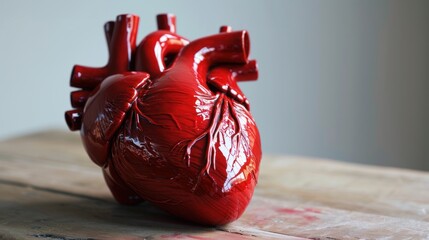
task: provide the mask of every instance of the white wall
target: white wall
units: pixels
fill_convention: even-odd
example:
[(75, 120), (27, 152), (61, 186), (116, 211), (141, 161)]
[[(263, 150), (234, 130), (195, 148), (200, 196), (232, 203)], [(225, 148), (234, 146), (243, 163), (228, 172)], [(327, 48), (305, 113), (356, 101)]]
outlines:
[(0, 112), (0, 139), (53, 127), (66, 129), (62, 113), (70, 108), (68, 80), (72, 65), (77, 64), (96, 66), (104, 65), (107, 55), (102, 24), (121, 13), (134, 13), (140, 15), (140, 39), (146, 34), (156, 29), (155, 14), (163, 12), (175, 13), (178, 18), (178, 33), (192, 39), (217, 32), (219, 26), (225, 24), (232, 25), (234, 29), (247, 29), (250, 33), (252, 45), (251, 56), (259, 61), (260, 79), (256, 82), (240, 84), (252, 103), (252, 111), (258, 123), (262, 136), (264, 153), (309, 155), (365, 163), (429, 169), (429, 1), (251, 1), (247, 0), (199, 1), (141, 1), (93, 0), (89, 1), (25, 0), (2, 0), (0, 4)]

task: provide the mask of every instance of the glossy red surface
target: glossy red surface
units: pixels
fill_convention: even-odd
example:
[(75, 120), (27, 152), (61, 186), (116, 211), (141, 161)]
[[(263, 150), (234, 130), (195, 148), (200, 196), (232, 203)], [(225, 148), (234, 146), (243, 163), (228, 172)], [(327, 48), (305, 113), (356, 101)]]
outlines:
[[(70, 85), (83, 89), (71, 93), (71, 105), (77, 109), (66, 112), (66, 120), (71, 130), (80, 130), (84, 146), (91, 159), (102, 168), (105, 179), (116, 200), (123, 204), (136, 204), (144, 200), (149, 201), (163, 210), (183, 219), (205, 225), (220, 225), (228, 223), (240, 217), (250, 201), (257, 181), (261, 154), (261, 146), (259, 132), (249, 110), (249, 102), (238, 86), (236, 81), (256, 80), (258, 76), (256, 60), (248, 60), (250, 45), (248, 33), (244, 31), (232, 31), (227, 25), (220, 28), (221, 33), (191, 41), (176, 34), (175, 16), (166, 14), (157, 16), (159, 30), (147, 35), (136, 49), (135, 39), (138, 17), (129, 15), (121, 15), (117, 21), (105, 24), (110, 56), (108, 64), (104, 68), (74, 67)], [(124, 23), (129, 27), (130, 31), (123, 31)]]

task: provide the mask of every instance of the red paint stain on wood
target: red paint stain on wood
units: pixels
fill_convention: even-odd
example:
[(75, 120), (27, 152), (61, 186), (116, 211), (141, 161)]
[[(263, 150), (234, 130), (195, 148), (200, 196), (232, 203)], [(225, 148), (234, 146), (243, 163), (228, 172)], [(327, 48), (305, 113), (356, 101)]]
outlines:
[(301, 217), (305, 218), (304, 219), (310, 222), (312, 222), (318, 220), (319, 218), (315, 216), (311, 216), (305, 215)]
[(304, 210), (308, 212), (319, 213), (321, 213), (321, 210), (320, 209), (310, 208), (305, 208)]
[(314, 215), (316, 214), (320, 214), (321, 212), (321, 210), (313, 208), (296, 209), (290, 208), (281, 208), (276, 210), (276, 212), (284, 214), (293, 215), (294, 215), (298, 216), (304, 219), (309, 223), (315, 221), (319, 219), (320, 218)]
[(165, 239), (182, 239), (187, 240), (185, 239), (192, 240), (208, 240), (212, 238), (201, 237), (199, 236), (188, 235), (190, 234), (186, 234), (174, 233), (176, 234), (171, 234), (161, 235), (160, 238)]
[(305, 211), (301, 210), (286, 208), (280, 208), (282, 209), (278, 209), (277, 212), (281, 213), (292, 214), (300, 214), (305, 213), (303, 212)]

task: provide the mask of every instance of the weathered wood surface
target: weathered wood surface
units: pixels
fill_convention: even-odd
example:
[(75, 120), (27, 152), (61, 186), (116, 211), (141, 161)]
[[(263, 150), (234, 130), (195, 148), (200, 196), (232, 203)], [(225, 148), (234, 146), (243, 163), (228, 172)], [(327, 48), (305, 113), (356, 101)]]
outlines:
[(147, 239), (306, 239), (429, 239), (429, 173), (399, 169), (348, 164), (327, 160), (296, 157), (264, 157), (259, 181), (254, 198), (243, 216), (237, 221), (229, 225), (215, 228), (207, 228), (195, 226), (177, 220), (146, 203), (136, 207), (128, 207), (117, 205), (113, 200), (104, 182), (99, 168), (89, 160), (82, 147), (78, 135), (59, 131), (48, 131), (0, 142), (0, 239)]

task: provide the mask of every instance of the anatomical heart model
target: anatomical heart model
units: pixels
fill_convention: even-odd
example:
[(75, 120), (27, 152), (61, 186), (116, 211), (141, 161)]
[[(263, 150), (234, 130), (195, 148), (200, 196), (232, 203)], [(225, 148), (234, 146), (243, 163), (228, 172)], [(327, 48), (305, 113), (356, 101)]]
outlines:
[(71, 75), (70, 85), (80, 89), (71, 93), (71, 104), (74, 109), (66, 112), (66, 120), (71, 131), (80, 130), (83, 144), (90, 158), (101, 167), (106, 182), (116, 200), (121, 204), (134, 205), (146, 200), (167, 212), (180, 218), (203, 225), (223, 225), (239, 218), (249, 203), (256, 185), (261, 157), (260, 135), (249, 110), (249, 102), (238, 86), (236, 81), (256, 80), (258, 75), (255, 60), (248, 60), (250, 47), (249, 36), (246, 31), (233, 31), (227, 26), (221, 27), (220, 33), (191, 41), (177, 34), (175, 16), (161, 13), (157, 18), (158, 30), (148, 34), (136, 47), (136, 39), (139, 17), (132, 15), (119, 15), (116, 20), (104, 24), (109, 52), (109, 59), (106, 67), (96, 68), (75, 65)]

